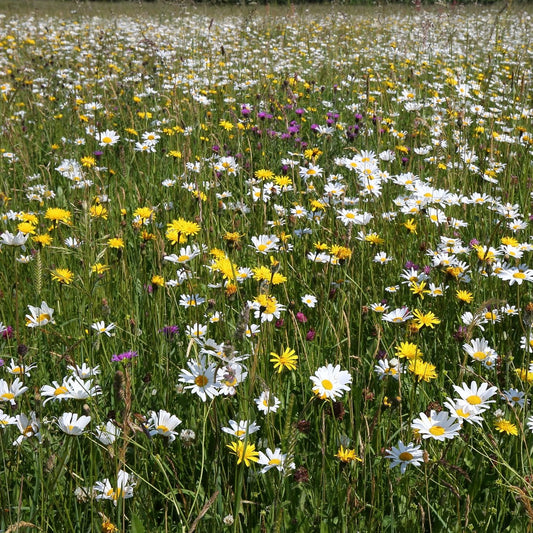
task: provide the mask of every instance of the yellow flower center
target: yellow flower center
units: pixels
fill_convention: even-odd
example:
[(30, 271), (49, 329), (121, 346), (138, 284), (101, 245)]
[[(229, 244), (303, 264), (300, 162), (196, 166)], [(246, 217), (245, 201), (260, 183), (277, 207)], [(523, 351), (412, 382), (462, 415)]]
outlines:
[(190, 256), (186, 255), (182, 255), (178, 257), (178, 262), (184, 262), (189, 260), (190, 258)]
[(112, 139), (108, 136), (106, 136), (102, 138), (102, 142), (106, 144), (111, 143), (112, 141)]
[(235, 434), (238, 438), (239, 437), (245, 434), (246, 432), (244, 430), (240, 429), (235, 432)]
[(435, 436), (440, 436), (444, 434), (445, 433), (445, 429), (441, 426), (436, 425), (436, 426), (431, 427), (429, 430), (430, 433)]
[(525, 279), (526, 276), (525, 275), (523, 272), (515, 272), (513, 275), (514, 278), (519, 279)]
[(13, 393), (9, 392), (5, 392), (7, 393), (2, 394), (2, 396), (0, 396), (0, 398), (7, 400), (11, 400), (15, 397)]
[(477, 395), (472, 395), (467, 398), (466, 399), (467, 402), (472, 405), (477, 405), (481, 403), (482, 402), (481, 398)]
[(66, 386), (61, 386), (54, 390), (54, 395), (57, 396), (64, 394), (65, 394), (69, 391), (68, 390)]
[(267, 246), (266, 244), (260, 244), (260, 246), (259, 244), (257, 248), (259, 252), (260, 250), (261, 252), (266, 250)]
[(167, 426), (163, 425), (158, 425), (155, 429), (164, 433), (168, 432), (169, 430), (169, 428)]
[(325, 379), (323, 380), (322, 381), (322, 385), (324, 389), (329, 390), (333, 389), (333, 385), (330, 380)]
[(270, 460), (268, 464), (271, 465), (279, 465), (281, 464), (281, 460), (277, 458), (274, 458)]
[(50, 319), (50, 315), (46, 313), (43, 313), (39, 315), (37, 319), (37, 323), (40, 324), (46, 321), (49, 321)]
[(413, 459), (413, 455), (409, 452), (405, 451), (401, 453), (398, 456), (401, 461), (409, 461)]
[(195, 378), (194, 383), (199, 387), (204, 387), (208, 382), (209, 381), (207, 377), (203, 375), (200, 375)]
[(474, 359), (479, 360), (483, 360), (485, 359), (487, 355), (486, 353), (481, 351), (476, 351), (472, 356)]
[(468, 418), (470, 415), (470, 413), (461, 409), (457, 409), (456, 411), (457, 415), (458, 415), (463, 418)]

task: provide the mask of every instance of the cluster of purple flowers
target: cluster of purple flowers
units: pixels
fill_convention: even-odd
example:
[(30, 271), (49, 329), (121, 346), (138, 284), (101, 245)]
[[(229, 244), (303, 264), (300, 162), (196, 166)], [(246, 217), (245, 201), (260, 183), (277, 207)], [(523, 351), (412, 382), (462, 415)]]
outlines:
[(121, 362), (125, 360), (129, 360), (133, 358), (138, 357), (138, 353), (134, 351), (130, 351), (118, 354), (114, 354), (111, 359), (111, 362)]

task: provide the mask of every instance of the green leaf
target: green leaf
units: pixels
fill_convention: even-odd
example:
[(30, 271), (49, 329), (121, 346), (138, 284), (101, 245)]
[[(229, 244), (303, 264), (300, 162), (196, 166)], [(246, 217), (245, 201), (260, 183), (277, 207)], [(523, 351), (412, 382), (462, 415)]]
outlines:
[(131, 532), (134, 533), (145, 533), (145, 529), (143, 524), (141, 520), (137, 515), (133, 515), (132, 517), (131, 524), (132, 524), (131, 528)]

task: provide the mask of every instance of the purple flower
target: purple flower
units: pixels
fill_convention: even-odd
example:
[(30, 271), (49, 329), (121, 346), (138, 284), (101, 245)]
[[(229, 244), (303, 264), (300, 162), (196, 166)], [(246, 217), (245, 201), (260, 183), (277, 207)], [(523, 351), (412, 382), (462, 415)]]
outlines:
[(468, 332), (468, 328), (465, 326), (460, 326), (457, 331), (453, 334), (453, 337), (456, 341), (461, 342), (465, 340)]
[(310, 328), (306, 335), (306, 340), (308, 341), (312, 341), (314, 340), (316, 335), (316, 331), (312, 328)]
[(159, 332), (164, 334), (167, 338), (171, 339), (175, 337), (178, 333), (179, 329), (177, 325), (169, 325), (171, 326), (166, 326), (159, 330)]
[(469, 245), (472, 249), (475, 246), (479, 245), (479, 241), (475, 238), (470, 241)]
[(111, 359), (111, 362), (121, 362), (125, 360), (130, 360), (135, 357), (138, 357), (138, 353), (134, 351), (130, 351), (118, 354), (114, 354)]
[(379, 350), (377, 354), (376, 353), (376, 357), (378, 360), (382, 360), (383, 359), (387, 356), (387, 352), (384, 350)]
[(0, 367), (4, 366), (4, 360), (2, 359), (0, 359)]
[(8, 339), (13, 337), (14, 335), (14, 331), (12, 327), (11, 326), (7, 326), (2, 332), (2, 336), (4, 339)]
[(303, 312), (299, 312), (297, 313), (296, 313), (295, 317), (298, 322), (305, 323), (309, 320)]

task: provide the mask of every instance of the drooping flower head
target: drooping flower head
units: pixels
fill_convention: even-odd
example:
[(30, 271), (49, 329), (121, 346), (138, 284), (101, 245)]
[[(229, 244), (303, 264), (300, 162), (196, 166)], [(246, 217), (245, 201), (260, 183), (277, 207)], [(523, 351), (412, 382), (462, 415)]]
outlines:
[(54, 323), (53, 315), (54, 309), (50, 308), (46, 302), (43, 300), (40, 307), (36, 307), (29, 305), (28, 306), (30, 313), (26, 315), (26, 326), (32, 328), (39, 327), (47, 325), (49, 323)]

